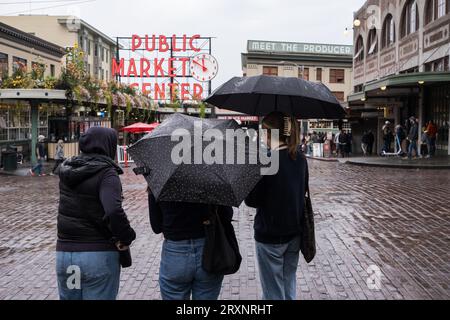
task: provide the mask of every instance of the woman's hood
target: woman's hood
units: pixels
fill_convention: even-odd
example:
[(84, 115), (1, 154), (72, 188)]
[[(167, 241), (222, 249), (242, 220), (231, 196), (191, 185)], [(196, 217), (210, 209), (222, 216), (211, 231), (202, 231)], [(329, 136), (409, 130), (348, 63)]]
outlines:
[(114, 160), (116, 155), (117, 146), (118, 140), (116, 131), (113, 129), (98, 127), (91, 127), (86, 133), (81, 136), (79, 143), (80, 150), (85, 154), (97, 154), (106, 156)]

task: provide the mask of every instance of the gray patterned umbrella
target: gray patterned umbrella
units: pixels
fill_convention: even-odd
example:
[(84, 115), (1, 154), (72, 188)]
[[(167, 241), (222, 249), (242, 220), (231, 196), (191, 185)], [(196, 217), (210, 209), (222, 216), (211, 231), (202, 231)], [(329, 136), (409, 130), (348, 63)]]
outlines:
[[(146, 173), (144, 176), (157, 201), (169, 201), (199, 203), (233, 206), (239, 206), (261, 178), (260, 172), (261, 166), (259, 162), (255, 164), (248, 164), (249, 156), (257, 156), (257, 151), (249, 148), (249, 139), (243, 141), (227, 138), (226, 129), (240, 130), (239, 125), (233, 120), (229, 121), (212, 119), (201, 119), (180, 114), (174, 114), (167, 119), (151, 133), (145, 136), (135, 144), (129, 148), (129, 152), (138, 167), (145, 168)], [(213, 129), (223, 134), (223, 138), (212, 139), (214, 146), (222, 144), (224, 152), (223, 164), (205, 164), (203, 160), (199, 165), (193, 162), (196, 150), (203, 152), (211, 150), (211, 142), (202, 141), (208, 129)], [(178, 152), (181, 139), (201, 140), (200, 147), (195, 149), (193, 142), (189, 150), (191, 154), (191, 164), (187, 163), (176, 164), (173, 160), (172, 153), (185, 155)], [(243, 150), (247, 159), (245, 164), (229, 164), (226, 160), (225, 151), (230, 150), (227, 144), (233, 146), (234, 150)], [(181, 128), (186, 130), (177, 134), (180, 140), (172, 141), (174, 131)], [(202, 130), (195, 130), (195, 122), (201, 122)], [(234, 155), (232, 159), (236, 160), (238, 156)], [(220, 154), (212, 152), (212, 156)]]
[(204, 101), (218, 107), (257, 116), (265, 116), (274, 111), (279, 111), (291, 116), (303, 119), (339, 119), (345, 117), (346, 113), (344, 109), (336, 98), (328, 88), (323, 83), (316, 83), (297, 78), (292, 78), (269, 76), (262, 75), (253, 77), (234, 77), (216, 90)]

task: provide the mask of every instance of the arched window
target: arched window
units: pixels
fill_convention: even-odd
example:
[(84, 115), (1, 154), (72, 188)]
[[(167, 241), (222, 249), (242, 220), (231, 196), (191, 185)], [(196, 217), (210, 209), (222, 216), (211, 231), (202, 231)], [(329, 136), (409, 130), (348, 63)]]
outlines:
[(364, 60), (364, 58), (365, 54), (363, 37), (360, 35), (357, 39), (355, 47), (355, 56), (354, 58), (355, 62), (360, 62)]
[(425, 8), (425, 26), (433, 21), (438, 19), (446, 15), (449, 11), (450, 4), (450, 0), (427, 0)]
[(378, 41), (377, 30), (374, 28), (370, 30), (369, 33), (367, 44), (368, 51), (367, 52), (367, 56), (373, 55), (377, 53), (378, 51)]
[(390, 46), (394, 44), (395, 42), (395, 23), (392, 15), (390, 13), (386, 18), (383, 25), (382, 34), (382, 48), (385, 48)]
[(403, 38), (410, 34), (414, 33), (418, 30), (419, 22), (419, 18), (417, 4), (415, 0), (409, 0), (406, 4), (404, 8), (403, 7), (401, 22), (401, 38)]

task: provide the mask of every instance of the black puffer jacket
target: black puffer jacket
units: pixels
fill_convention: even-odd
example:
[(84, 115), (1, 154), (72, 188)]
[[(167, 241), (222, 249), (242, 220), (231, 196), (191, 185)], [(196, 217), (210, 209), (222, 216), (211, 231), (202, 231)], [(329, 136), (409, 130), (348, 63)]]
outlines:
[(113, 160), (116, 151), (117, 137), (115, 130), (103, 128), (91, 128), (80, 140), (80, 148), (82, 155), (69, 159), (62, 164), (60, 170), (60, 200), (58, 214), (58, 237), (57, 250), (73, 252), (92, 251), (115, 251), (114, 242), (119, 241), (128, 246), (135, 238), (135, 232), (131, 227), (122, 206), (122, 188), (119, 175), (123, 173)]

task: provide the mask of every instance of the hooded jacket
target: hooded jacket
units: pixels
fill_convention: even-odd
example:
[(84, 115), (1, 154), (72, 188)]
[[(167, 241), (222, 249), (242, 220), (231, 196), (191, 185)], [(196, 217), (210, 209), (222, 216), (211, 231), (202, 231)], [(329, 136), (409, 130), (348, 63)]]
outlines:
[(57, 251), (79, 252), (88, 251), (116, 251), (115, 242), (119, 241), (126, 245), (130, 245), (136, 236), (122, 207), (122, 188), (119, 176), (123, 171), (114, 161), (117, 145), (117, 133), (111, 129), (95, 127), (88, 130), (80, 139), (79, 144), (82, 155), (66, 160), (62, 165), (59, 172), (60, 182), (60, 198), (57, 222), (58, 236)]

